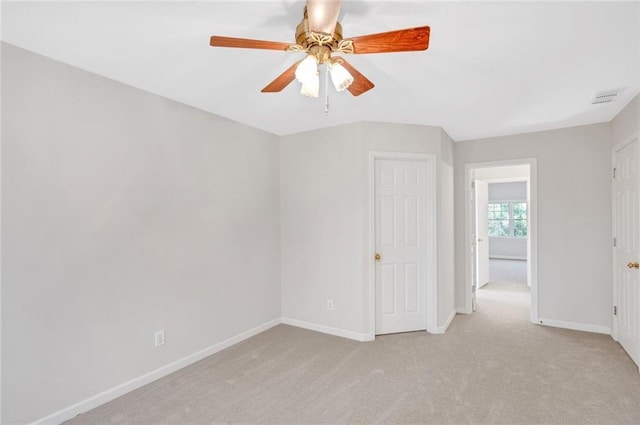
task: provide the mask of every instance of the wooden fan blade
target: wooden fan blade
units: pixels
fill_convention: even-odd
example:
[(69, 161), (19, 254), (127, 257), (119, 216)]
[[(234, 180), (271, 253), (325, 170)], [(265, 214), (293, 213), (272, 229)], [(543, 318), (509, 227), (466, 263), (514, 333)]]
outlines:
[(332, 35), (335, 30), (336, 24), (338, 20), (341, 4), (341, 0), (307, 0), (307, 13), (309, 30), (315, 32), (328, 34)]
[(290, 44), (290, 43), (268, 41), (264, 40), (258, 40), (239, 38), (220, 36), (214, 36), (216, 35), (210, 37), (210, 45), (214, 47), (248, 48), (255, 49), (259, 49), (280, 50), (285, 51)]
[(260, 91), (264, 93), (269, 92), (279, 92), (291, 83), (295, 78), (295, 72), (298, 65), (300, 62), (299, 60), (286, 70), (270, 83)]
[(382, 53), (412, 51), (426, 50), (429, 44), (430, 30), (428, 25), (423, 27), (419, 27), (374, 34), (367, 35), (351, 38), (354, 43), (354, 54)]
[(347, 69), (354, 79), (353, 83), (346, 89), (354, 96), (358, 96), (366, 92), (376, 86), (343, 58), (341, 57), (339, 60), (342, 65)]

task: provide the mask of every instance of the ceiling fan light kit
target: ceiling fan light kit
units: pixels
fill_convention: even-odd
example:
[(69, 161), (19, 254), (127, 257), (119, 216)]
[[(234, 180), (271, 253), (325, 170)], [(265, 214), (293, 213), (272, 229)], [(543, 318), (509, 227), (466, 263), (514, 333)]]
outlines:
[(318, 62), (314, 56), (309, 55), (299, 63), (296, 69), (295, 74), (296, 79), (302, 84), (300, 93), (306, 96), (313, 97), (318, 97), (319, 91), (319, 79)]
[(310, 80), (318, 77), (318, 60), (313, 55), (309, 55), (299, 63), (296, 69), (295, 74), (296, 80), (303, 84)]
[(340, 92), (348, 88), (354, 81), (353, 76), (339, 63), (339, 59), (334, 61), (330, 62), (329, 67), (330, 72), (332, 81), (336, 90)]
[(319, 65), (326, 64), (334, 86), (338, 92), (347, 90), (354, 96), (358, 96), (373, 88), (374, 84), (350, 64), (343, 57), (332, 58), (332, 53), (345, 54), (356, 54), (402, 52), (426, 50), (429, 44), (430, 28), (427, 26), (367, 35), (343, 40), (342, 25), (337, 21), (340, 9), (340, 0), (307, 0), (302, 21), (296, 27), (295, 44), (219, 36), (211, 36), (210, 45), (214, 47), (248, 48), (278, 50), (290, 52), (304, 52), (308, 55), (302, 60), (290, 67), (264, 88), (261, 92), (280, 92), (295, 79), (302, 83), (301, 94), (312, 97), (318, 97), (319, 89)]

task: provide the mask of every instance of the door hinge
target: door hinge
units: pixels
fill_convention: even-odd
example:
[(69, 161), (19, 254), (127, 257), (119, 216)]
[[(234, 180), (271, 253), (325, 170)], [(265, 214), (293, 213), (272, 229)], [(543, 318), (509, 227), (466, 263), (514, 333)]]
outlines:
[(474, 189), (475, 189), (476, 184), (475, 181), (472, 181), (471, 184), (471, 188)]
[(613, 168), (613, 179), (617, 178), (616, 177), (616, 174), (617, 168)]
[(613, 313), (616, 317), (617, 315), (617, 306), (613, 306)]
[(617, 247), (617, 238), (615, 237), (613, 237), (613, 247)]

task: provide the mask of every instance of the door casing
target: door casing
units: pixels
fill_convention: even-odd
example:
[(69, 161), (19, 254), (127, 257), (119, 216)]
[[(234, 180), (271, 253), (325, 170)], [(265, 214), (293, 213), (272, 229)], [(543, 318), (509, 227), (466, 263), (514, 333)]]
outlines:
[(425, 297), (427, 297), (426, 302), (427, 315), (426, 331), (432, 333), (437, 332), (437, 206), (437, 158), (434, 154), (416, 153), (371, 151), (369, 155), (369, 203), (368, 207), (369, 219), (367, 257), (367, 263), (369, 280), (368, 284), (369, 300), (369, 340), (375, 340), (376, 301), (375, 296), (375, 205), (375, 161), (381, 159), (415, 161), (421, 161), (426, 163), (426, 176), (427, 180), (426, 189), (427, 208), (425, 212), (426, 216), (426, 234), (434, 236), (428, 238), (426, 264), (427, 268)]

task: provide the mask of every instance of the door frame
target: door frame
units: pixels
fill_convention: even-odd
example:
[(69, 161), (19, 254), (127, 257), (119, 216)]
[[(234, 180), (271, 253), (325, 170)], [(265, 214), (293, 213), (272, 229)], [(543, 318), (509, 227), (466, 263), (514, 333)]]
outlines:
[(426, 216), (426, 234), (435, 236), (433, 238), (427, 237), (427, 254), (426, 265), (427, 269), (425, 294), (426, 298), (426, 331), (434, 334), (437, 330), (437, 189), (437, 155), (421, 153), (371, 151), (369, 155), (369, 197), (368, 214), (369, 226), (368, 230), (367, 263), (369, 279), (368, 289), (369, 293), (369, 339), (374, 340), (376, 335), (375, 324), (376, 314), (375, 261), (374, 257), (375, 253), (375, 164), (376, 160), (420, 161), (426, 163), (426, 199), (427, 207), (425, 212)]
[(529, 165), (528, 198), (528, 229), (529, 233), (528, 244), (528, 254), (527, 275), (531, 288), (531, 312), (530, 319), (532, 323), (539, 324), (538, 287), (538, 240), (537, 207), (538, 203), (537, 190), (537, 158), (524, 158), (509, 160), (471, 163), (466, 163), (464, 173), (465, 225), (464, 244), (465, 258), (464, 285), (465, 303), (463, 308), (457, 311), (461, 313), (472, 314), (472, 292), (473, 276), (472, 263), (474, 259), (469, 245), (472, 239), (472, 221), (474, 214), (471, 207), (471, 186), (473, 179), (473, 170), (483, 168), (523, 165)]
[[(612, 320), (611, 335), (614, 340), (618, 342), (618, 316), (613, 314), (613, 306), (618, 306), (618, 296), (619, 292), (616, 269), (617, 256), (616, 247), (611, 244), (612, 254), (612, 305), (611, 312)], [(633, 135), (624, 139), (612, 148), (612, 154), (611, 158), (612, 162), (612, 171), (616, 166), (616, 160), (618, 152), (623, 148), (637, 140), (640, 144), (640, 132), (635, 132)], [(612, 178), (611, 189), (612, 187), (612, 226), (611, 230), (612, 234), (612, 238), (619, 236), (615, 234), (617, 226), (617, 221), (616, 217), (617, 211), (616, 205), (617, 206), (615, 190), (616, 179)]]

